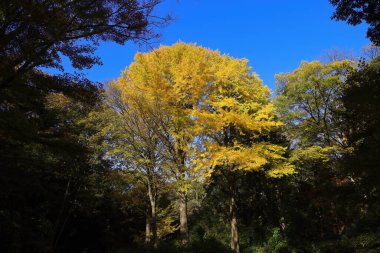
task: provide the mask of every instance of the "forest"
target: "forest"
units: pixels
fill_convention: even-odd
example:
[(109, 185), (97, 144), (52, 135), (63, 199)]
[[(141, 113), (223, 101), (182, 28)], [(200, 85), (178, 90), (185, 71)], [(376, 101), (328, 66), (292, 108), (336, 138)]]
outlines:
[(119, 77), (105, 83), (91, 81), (83, 74), (64, 72), (55, 75), (45, 69), (64, 69), (61, 57), (66, 57), (77, 70), (89, 69), (102, 62), (96, 51), (99, 43), (110, 41), (127, 46), (131, 43), (146, 43), (159, 37), (176, 17), (154, 15), (160, 0), (2, 0), (0, 4), (0, 252), (9, 253), (93, 252), (122, 253), (173, 253), (177, 252), (198, 253), (321, 253), (380, 252), (380, 0), (329, 0), (335, 11), (330, 19), (355, 26), (361, 23), (368, 24), (367, 36), (372, 44), (365, 47), (360, 58), (351, 57), (338, 52), (331, 52), (327, 60), (301, 61), (297, 69), (276, 74), (276, 90), (271, 90), (244, 58), (237, 58), (197, 44), (184, 42), (158, 46), (145, 52), (136, 52), (133, 62), (124, 69)]

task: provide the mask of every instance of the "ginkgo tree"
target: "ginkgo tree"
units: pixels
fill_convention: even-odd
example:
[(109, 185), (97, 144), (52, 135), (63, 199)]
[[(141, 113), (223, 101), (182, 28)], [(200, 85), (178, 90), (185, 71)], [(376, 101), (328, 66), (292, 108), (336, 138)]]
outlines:
[(293, 167), (284, 159), (285, 148), (271, 143), (267, 135), (283, 124), (276, 120), (272, 105), (269, 99), (269, 89), (264, 86), (256, 74), (252, 73), (247, 61), (233, 58), (193, 44), (178, 43), (170, 47), (164, 46), (151, 52), (137, 54), (134, 61), (124, 72), (118, 81), (122, 93), (133, 92), (142, 99), (143, 110), (148, 111), (154, 115), (155, 125), (160, 126), (158, 134), (166, 149), (166, 164), (165, 169), (178, 193), (180, 220), (180, 230), (184, 244), (188, 239), (187, 216), (187, 193), (193, 179), (205, 178), (218, 169), (228, 174), (231, 197), (230, 201), (231, 229), (231, 247), (235, 252), (239, 252), (237, 227), (235, 170), (254, 171), (267, 169), (267, 176), (277, 177), (293, 173)]
[(230, 202), (231, 249), (235, 252), (239, 252), (237, 212), (237, 204), (236, 200), (238, 192), (237, 185), (237, 171), (264, 171), (270, 177), (280, 177), (294, 173), (294, 167), (288, 163), (284, 155), (287, 148), (271, 143), (269, 135), (283, 124), (275, 117), (274, 108), (269, 98), (270, 92), (255, 73), (251, 73), (251, 68), (247, 65), (248, 61), (244, 59), (237, 59), (224, 55), (220, 55), (215, 66), (213, 83), (208, 88), (206, 99), (193, 111), (196, 124), (196, 130), (201, 141), (198, 142), (198, 156), (196, 168), (206, 170), (205, 176), (214, 173), (222, 173), (226, 178), (229, 186)]
[(140, 111), (150, 112), (150, 118), (155, 120), (154, 125), (158, 126), (159, 131), (155, 132), (165, 147), (165, 165), (164, 169), (167, 176), (167, 180), (171, 182), (178, 196), (180, 222), (179, 226), (183, 244), (186, 244), (188, 240), (187, 195), (191, 182), (195, 177), (189, 162), (191, 155), (192, 145), (196, 137), (194, 130), (194, 122), (190, 112), (203, 100), (205, 88), (213, 79), (212, 69), (217, 53), (191, 44), (179, 43), (169, 47), (165, 46), (148, 53), (138, 53), (135, 57), (134, 61), (117, 81), (122, 94), (127, 94), (133, 92), (135, 97), (139, 97), (142, 101)]

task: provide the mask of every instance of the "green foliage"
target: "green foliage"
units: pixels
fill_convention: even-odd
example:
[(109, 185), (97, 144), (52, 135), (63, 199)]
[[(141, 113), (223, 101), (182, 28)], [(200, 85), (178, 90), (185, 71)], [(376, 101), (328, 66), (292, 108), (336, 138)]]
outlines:
[(380, 162), (380, 148), (379, 144), (380, 140), (380, 92), (379, 85), (380, 77), (379, 73), (380, 67), (380, 58), (378, 57), (368, 64), (364, 63), (360, 66), (358, 70), (352, 72), (349, 76), (347, 82), (348, 85), (345, 90), (343, 100), (346, 109), (345, 118), (350, 128), (349, 142), (354, 150), (352, 159), (349, 162), (350, 166), (357, 176), (362, 177), (365, 181), (363, 187), (375, 184), (380, 181), (378, 170)]
[(352, 176), (355, 182), (357, 203), (361, 211), (355, 218), (351, 232), (354, 236), (364, 233), (372, 233), (376, 232), (380, 224), (379, 216), (380, 212), (380, 179), (379, 175), (380, 139), (380, 91), (379, 87), (380, 77), (380, 58), (378, 57), (368, 63), (362, 63), (358, 69), (349, 74), (347, 81), (347, 86), (344, 92), (343, 102), (346, 109), (344, 116), (350, 131), (348, 142), (353, 151), (343, 160), (342, 165), (346, 173)]
[(299, 147), (307, 147), (312, 145), (329, 146), (333, 145), (343, 147), (346, 145), (346, 136), (340, 120), (341, 118), (339, 114), (343, 108), (342, 103), (340, 99), (343, 91), (345, 76), (353, 67), (353, 63), (349, 61), (345, 61), (333, 62), (329, 64), (323, 64), (317, 61), (312, 62), (303, 62), (298, 69), (290, 73), (276, 75), (277, 81), (277, 88), (276, 92), (278, 96), (275, 99), (277, 110), (279, 114), (286, 124), (286, 135), (291, 140)]
[(251, 252), (254, 253), (267, 253), (271, 252), (275, 253), (279, 253), (292, 252), (290, 251), (289, 251), (287, 242), (283, 238), (281, 234), (281, 232), (279, 228), (274, 228), (272, 231), (272, 235), (267, 242), (264, 243), (264, 246), (258, 246), (252, 247)]
[[(353, 150), (349, 146), (349, 132), (343, 116), (346, 110), (342, 100), (345, 91), (347, 75), (353, 70), (354, 66), (352, 62), (346, 61), (340, 61), (322, 65), (320, 62), (302, 63), (300, 67), (291, 73), (277, 75), (278, 85), (276, 103), (278, 112), (285, 120), (285, 127), (284, 132), (291, 144), (291, 152), (289, 161), (296, 166), (298, 172), (288, 185), (284, 185), (288, 192), (283, 201), (289, 203), (285, 208), (287, 212), (284, 219), (290, 221), (285, 231), (289, 244), (294, 248), (302, 249), (304, 246), (306, 251), (312, 247), (320, 248), (319, 243), (340, 238), (352, 221), (352, 217), (358, 215), (358, 207), (346, 196), (355, 194), (355, 186), (347, 173), (342, 170), (340, 161)], [(348, 203), (354, 206), (356, 208), (349, 208)]]
[(372, 249), (376, 250), (377, 249), (380, 242), (380, 232), (377, 232), (373, 233), (364, 233), (357, 236), (349, 239), (349, 243), (353, 248), (357, 249), (357, 252), (368, 252)]
[(172, 241), (164, 241), (158, 244), (156, 248), (152, 248), (145, 246), (140, 246), (133, 248), (125, 250), (121, 249), (114, 252), (117, 253), (143, 253), (147, 252), (156, 253), (176, 253), (180, 252), (187, 253), (231, 253), (230, 249), (224, 245), (213, 239), (206, 239), (201, 241), (194, 241), (185, 246), (180, 245), (180, 243)]

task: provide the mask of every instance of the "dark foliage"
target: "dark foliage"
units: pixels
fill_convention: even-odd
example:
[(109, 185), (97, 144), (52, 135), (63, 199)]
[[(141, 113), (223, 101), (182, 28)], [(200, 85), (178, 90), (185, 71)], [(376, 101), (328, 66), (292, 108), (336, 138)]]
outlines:
[(165, 23), (168, 19), (152, 17), (151, 12), (160, 1), (115, 0), (107, 1), (50, 0), (12, 1), (5, 0), (0, 3), (0, 236), (0, 252), (101, 252), (130, 245), (135, 239), (136, 231), (143, 229), (145, 219), (135, 207), (124, 206), (129, 185), (117, 171), (112, 171), (107, 163), (98, 158), (97, 148), (90, 145), (87, 139), (98, 131), (81, 123), (91, 110), (95, 110), (102, 102), (102, 89), (85, 78), (66, 74), (53, 76), (38, 71), (36, 67), (46, 67), (62, 69), (61, 58), (68, 57), (74, 67), (78, 69), (89, 68), (100, 61), (94, 53), (99, 41), (112, 41), (122, 44), (129, 40), (145, 41), (159, 36), (152, 28)]
[(336, 10), (332, 17), (333, 19), (338, 20), (343, 20), (352, 25), (357, 25), (365, 21), (369, 26), (367, 33), (367, 37), (376, 45), (380, 45), (380, 0), (329, 0), (335, 7), (336, 5)]
[[(80, 77), (67, 75), (61, 76), (51, 76), (40, 72), (32, 71), (9, 88), (4, 89), (1, 94), (0, 113), (0, 174), (0, 247), (2, 252), (81, 252), (86, 248), (100, 251), (133, 241), (129, 227), (139, 227), (138, 218), (131, 207), (123, 212), (123, 193), (127, 185), (117, 173), (108, 170), (106, 164), (95, 161), (96, 155), (86, 141), (85, 136), (91, 134), (93, 129), (84, 128), (79, 122), (89, 111), (98, 106), (101, 100), (101, 90), (87, 80)], [(130, 215), (137, 218), (128, 221)]]
[(9, 86), (14, 79), (27, 71), (36, 67), (43, 67), (62, 68), (61, 61), (62, 56), (68, 57), (74, 67), (78, 69), (89, 68), (95, 64), (100, 63), (100, 59), (93, 54), (99, 41), (113, 41), (123, 45), (127, 40), (145, 41), (158, 36), (152, 28), (165, 23), (167, 19), (152, 18), (151, 14), (152, 10), (161, 1), (157, 0), (142, 1), (134, 0), (103, 0), (99, 1), (85, 0), (50, 0), (46, 1), (36, 0), (29, 1), (19, 0), (5, 0), (0, 3), (0, 72), (0, 87)]
[(353, 149), (353, 153), (346, 158), (344, 165), (347, 171), (354, 178), (362, 209), (364, 215), (358, 216), (362, 220), (356, 225), (357, 232), (372, 231), (376, 231), (380, 226), (380, 128), (380, 56), (368, 63), (363, 62), (359, 68), (349, 75), (343, 100), (346, 110), (345, 119), (350, 129), (349, 143)]
[(362, 63), (358, 70), (353, 72), (348, 78), (343, 101), (346, 109), (346, 120), (350, 127), (350, 143), (355, 149), (354, 154), (355, 160), (351, 166), (356, 167), (355, 171), (357, 176), (365, 180), (363, 187), (367, 186), (372, 187), (373, 183), (369, 182), (380, 182), (380, 120), (380, 57), (376, 57), (371, 63)]
[[(165, 23), (166, 19), (151, 18), (151, 10), (161, 1), (113, 0), (108, 1), (50, 0), (11, 1), (4, 0), (0, 5), (0, 252), (148, 252), (229, 253), (229, 248), (231, 179), (232, 173), (236, 199), (236, 212), (241, 252), (377, 252), (380, 242), (380, 57), (368, 63), (364, 62), (347, 76), (342, 97), (344, 108), (336, 114), (340, 121), (339, 127), (347, 131), (349, 152), (342, 153), (330, 160), (297, 160), (297, 174), (282, 178), (267, 178), (264, 172), (238, 171), (231, 173), (216, 169), (212, 176), (201, 183), (196, 181), (188, 193), (190, 238), (189, 244), (182, 246), (179, 231), (160, 234), (158, 245), (143, 243), (146, 225), (147, 205), (144, 181), (138, 180), (138, 175), (115, 169), (112, 159), (103, 159), (107, 151), (98, 138), (105, 138), (97, 127), (101, 122), (89, 122), (90, 114), (101, 109), (104, 104), (103, 89), (79, 75), (51, 75), (38, 71), (37, 67), (61, 68), (61, 56), (67, 56), (76, 69), (88, 68), (100, 61), (93, 53), (100, 41), (112, 41), (122, 44), (128, 40), (144, 40), (158, 36), (151, 28), (155, 25)], [(373, 42), (379, 44), (379, 1), (360, 1), (330, 0), (337, 8), (334, 18), (356, 25), (365, 20), (371, 26), (367, 34)], [(179, 222), (174, 211), (176, 203), (170, 180), (163, 181), (160, 196), (156, 201), (160, 222), (169, 217), (166, 224), (160, 224), (160, 228), (175, 226)], [(281, 132), (273, 132), (259, 140), (291, 147), (294, 140), (286, 140)], [(237, 137), (240, 143), (253, 144), (248, 132)], [(308, 134), (315, 134), (307, 128)]]

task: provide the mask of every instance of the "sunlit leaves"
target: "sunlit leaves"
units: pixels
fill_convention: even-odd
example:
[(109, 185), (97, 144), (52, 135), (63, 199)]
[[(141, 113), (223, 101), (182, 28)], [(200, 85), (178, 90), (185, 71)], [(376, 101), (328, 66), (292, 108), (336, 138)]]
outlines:
[(277, 109), (286, 124), (287, 130), (286, 135), (300, 146), (309, 146), (310, 144), (327, 145), (338, 145), (342, 146), (346, 145), (345, 141), (345, 137), (341, 127), (342, 126), (339, 114), (343, 109), (341, 99), (346, 74), (353, 68), (353, 62), (344, 60), (333, 62), (329, 64), (323, 64), (317, 61), (311, 62), (304, 62), (293, 72), (276, 75), (277, 81), (277, 94), (276, 101)]

